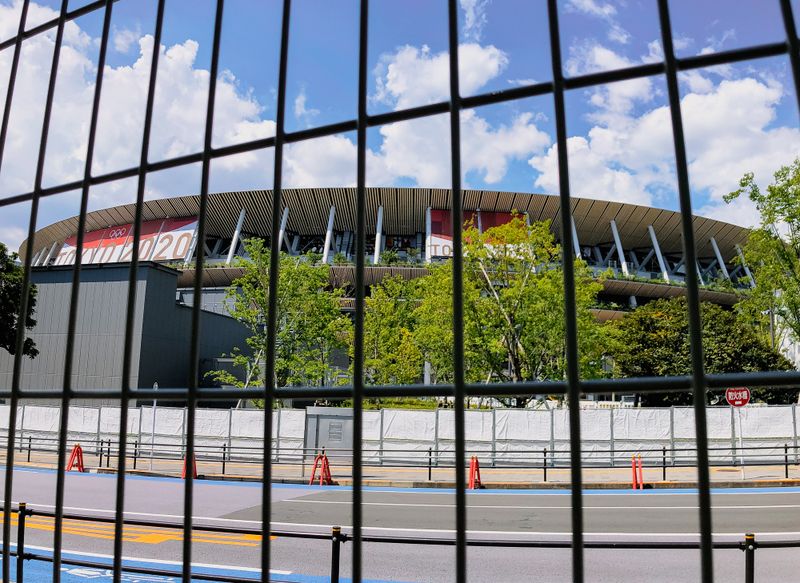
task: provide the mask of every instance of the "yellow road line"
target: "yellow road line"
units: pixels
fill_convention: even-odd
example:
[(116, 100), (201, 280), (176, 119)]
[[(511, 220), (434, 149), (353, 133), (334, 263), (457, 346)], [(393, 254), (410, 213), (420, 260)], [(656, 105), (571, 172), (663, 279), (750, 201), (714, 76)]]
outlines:
[[(160, 527), (123, 526), (123, 541), (146, 544), (158, 544), (166, 542), (183, 540), (183, 531), (179, 528), (172, 529)], [(262, 539), (261, 535), (255, 534), (215, 533), (198, 529), (192, 529), (192, 541), (198, 543), (252, 547), (258, 547)], [(65, 519), (62, 526), (62, 533), (78, 536), (108, 540), (114, 540), (114, 524), (69, 519)], [(34, 516), (26, 519), (26, 528), (51, 532), (55, 530), (54, 518)], [(13, 526), (18, 524), (17, 517), (13, 516), (11, 522)], [(270, 540), (275, 540), (277, 536), (272, 536)]]

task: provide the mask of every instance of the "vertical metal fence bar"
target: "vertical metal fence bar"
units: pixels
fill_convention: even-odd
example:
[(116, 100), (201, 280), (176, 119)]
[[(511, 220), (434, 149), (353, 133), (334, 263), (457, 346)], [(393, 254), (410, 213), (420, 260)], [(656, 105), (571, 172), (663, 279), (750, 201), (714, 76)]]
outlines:
[(464, 411), (465, 381), (463, 309), (463, 279), (462, 234), (463, 229), (460, 154), (460, 114), (461, 104), (459, 80), (458, 57), (459, 38), (458, 33), (458, 6), (456, 0), (448, 0), (448, 35), (449, 57), (450, 123), (452, 210), (452, 237), (453, 259), (452, 269), (453, 295), (453, 360), (454, 406), (456, 511), (456, 582), (465, 583), (467, 579), (467, 560), (466, 537), (467, 516), (465, 484), (465, 416)]
[(21, 7), (20, 17), (11, 64), (2, 121), (0, 127), (0, 170), (2, 167), (3, 159), (14, 92), (18, 67), (27, 15), (29, 4), (29, 0), (23, 0)]
[[(85, 162), (81, 195), (80, 212), (76, 236), (76, 247), (70, 298), (67, 333), (58, 440), (55, 504), (56, 510), (54, 524), (54, 547), (60, 547), (63, 523), (63, 509), (65, 482), (65, 465), (72, 382), (73, 359), (79, 302), (80, 278), (85, 229), (85, 218), (87, 212), (91, 173), (96, 135), (104, 67), (108, 42), (113, 1), (108, 0), (105, 5), (104, 21), (99, 52)], [(59, 581), (61, 568), (61, 554), (54, 552), (53, 568), (55, 581)], [(100, 414), (98, 411), (98, 429)]]
[[(701, 580), (705, 583), (713, 583), (712, 527), (706, 408), (705, 402), (706, 382), (704, 371), (698, 276), (697, 269), (686, 269), (687, 302), (695, 419), (697, 458), (698, 497), (701, 552)], [(697, 260), (693, 225), (691, 197), (677, 73), (677, 65), (674, 53), (672, 30), (667, 0), (659, 0), (659, 17), (664, 55), (676, 161), (676, 167), (681, 217), (685, 264), (691, 266), (695, 265)]]
[[(6, 471), (4, 487), (5, 496), (3, 512), (3, 533), (2, 566), (3, 583), (10, 583), (10, 559), (11, 513), (14, 457), (15, 453), (14, 448), (16, 428), (17, 410), (22, 355), (20, 354), (24, 336), (24, 326), (20, 324), (17, 334), (9, 411), (6, 457)], [(0, 128), (0, 171), (2, 168), (4, 149), (6, 140), (22, 42), (22, 35), (26, 22), (29, 0), (24, 0), (21, 8), (18, 32), (16, 36), (2, 121)], [(28, 280), (31, 261), (32, 242), (35, 220), (29, 226), (27, 252), (25, 262), (27, 272), (24, 276), (23, 285), (21, 289), (22, 296), (20, 302), (26, 307), (19, 312), (24, 315), (27, 309), (27, 298)]]
[[(133, 225), (133, 236), (126, 316), (125, 340), (123, 356), (123, 370), (121, 388), (123, 399), (120, 404), (127, 409), (131, 390), (130, 382), (131, 374), (133, 342), (133, 320), (135, 312), (138, 265), (142, 212), (147, 174), (146, 169), (149, 152), (157, 75), (164, 16), (165, 0), (158, 1), (154, 33), (153, 50), (149, 75), (137, 184), (137, 192)], [(113, 568), (114, 583), (121, 581), (122, 555), (122, 544), (125, 485), (125, 467), (124, 458), (117, 475), (115, 506), (115, 530)], [(141, 429), (143, 409), (139, 407), (138, 440), (141, 444)], [(120, 413), (120, 437), (126, 428)]]
[[(364, 340), (364, 325), (365, 291), (364, 287), (366, 220), (366, 170), (368, 81), (369, 77), (368, 56), (369, 0), (360, 0), (359, 23), (358, 108), (357, 142), (356, 235), (355, 312), (354, 332), (353, 383), (353, 449), (352, 472), (353, 481), (352, 502), (352, 579), (354, 583), (360, 583), (362, 578), (362, 531), (363, 515), (362, 511), (363, 447), (363, 436)], [(381, 409), (380, 459), (382, 464), (383, 454), (383, 410)]]
[(195, 426), (199, 369), (200, 317), (202, 302), (202, 279), (204, 263), (203, 247), (207, 212), (213, 129), (221, 36), (221, 31), (224, 8), (224, 0), (217, 0), (213, 35), (207, 108), (205, 115), (204, 144), (202, 156), (201, 185), (197, 232), (198, 248), (195, 264), (194, 292), (191, 319), (191, 335), (189, 365), (189, 380), (186, 404), (187, 410), (185, 429), (186, 434), (184, 500), (182, 574), (184, 581), (191, 581), (191, 565), (195, 448)]
[[(62, 0), (60, 8), (44, 110), (42, 127), (39, 145), (33, 195), (30, 212), (30, 218), (20, 302), (12, 384), (12, 391), (19, 391), (21, 369), (25, 332), (25, 323), (28, 305), (32, 262), (34, 251), (34, 241), (40, 195), (42, 188), (42, 184), (49, 129), (60, 55), (67, 9), (68, 0)], [(6, 487), (6, 508), (9, 508), (12, 500), (11, 489), (13, 473), (13, 439), (7, 452)], [(53, 580), (57, 583), (60, 579), (60, 566), (56, 571), (55, 564), (60, 563), (61, 541), (61, 532), (58, 528), (53, 540), (54, 570)], [(9, 418), (9, 437), (13, 436), (11, 424), (16, 422), (16, 401), (12, 395), (10, 414), (14, 412), (14, 419)], [(58, 516), (64, 510), (56, 505), (56, 523), (58, 526)], [(67, 333), (75, 334), (73, 329)], [(6, 566), (4, 556), (4, 571)]]
[(798, 105), (800, 108), (800, 42), (798, 41), (796, 25), (791, 4), (791, 0), (780, 0), (781, 5), (782, 17), (787, 37), (790, 61), (792, 69), (796, 100), (798, 101)]
[(561, 225), (561, 239), (564, 282), (564, 304), (567, 393), (569, 409), (570, 435), (571, 482), (572, 570), (573, 582), (582, 583), (584, 578), (581, 449), (581, 436), (580, 425), (578, 348), (574, 269), (575, 255), (572, 238), (568, 235), (572, 229), (567, 144), (566, 116), (564, 98), (564, 81), (562, 69), (558, 10), (556, 0), (549, 0), (548, 5), (554, 102), (558, 155)]
[(277, 304), (279, 280), (279, 255), (280, 243), (279, 238), (280, 222), (279, 215), (281, 210), (283, 150), (285, 135), (285, 115), (291, 0), (283, 0), (278, 85), (278, 91), (276, 101), (276, 120), (274, 158), (273, 199), (271, 221), (268, 308), (267, 321), (267, 344), (264, 385), (264, 447), (268, 449), (263, 454), (262, 493), (262, 536), (261, 559), (262, 578), (269, 578), (270, 569), (271, 494), (272, 466), (271, 459), (272, 419), (272, 391), (276, 384), (275, 372), (277, 325)]

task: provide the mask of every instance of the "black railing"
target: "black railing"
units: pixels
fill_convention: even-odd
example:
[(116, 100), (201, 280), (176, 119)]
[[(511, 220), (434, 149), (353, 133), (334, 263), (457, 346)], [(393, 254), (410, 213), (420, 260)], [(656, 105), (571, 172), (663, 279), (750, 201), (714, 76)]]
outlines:
[[(752, 583), (755, 579), (755, 553), (757, 549), (791, 549), (800, 548), (800, 539), (770, 539), (757, 541), (753, 533), (745, 533), (742, 540), (712, 541), (712, 548), (720, 550), (742, 550), (745, 554), (744, 567), (745, 583)], [(24, 583), (25, 561), (53, 562), (53, 556), (26, 550), (25, 543), (26, 517), (37, 516), (55, 518), (56, 513), (34, 509), (23, 502), (10, 512), (17, 516), (17, 533), (16, 550), (10, 553), (16, 560), (16, 583)], [(330, 534), (323, 532), (302, 532), (287, 530), (271, 530), (273, 536), (304, 539), (331, 540), (330, 569), (330, 582), (336, 583), (340, 581), (341, 561), (341, 545), (352, 541), (353, 537), (339, 526), (331, 526)], [(700, 540), (670, 541), (639, 541), (635, 540), (615, 541), (590, 540), (585, 542), (585, 548), (594, 549), (638, 550), (691, 550), (700, 548)], [(466, 538), (465, 546), (497, 548), (548, 549), (564, 549), (572, 547), (570, 541), (547, 540)], [(362, 542), (399, 545), (456, 546), (456, 538), (387, 536), (363, 534)], [(195, 531), (246, 535), (261, 534), (262, 528), (231, 527), (204, 524), (194, 526)], [(201, 573), (192, 570), (190, 565), (191, 579), (198, 580), (239, 583), (257, 580), (253, 578)], [(183, 526), (175, 522), (139, 520), (123, 518), (122, 525), (182, 530)], [(166, 576), (178, 576), (176, 570), (122, 564), (122, 571), (133, 573)], [(117, 524), (121, 522), (115, 518), (64, 513), (61, 518), (76, 521)], [(109, 564), (80, 558), (62, 558), (62, 563), (106, 570)]]
[[(57, 468), (64, 468), (70, 402), (80, 398), (108, 398), (126, 404), (133, 399), (172, 399), (185, 401), (188, 407), (186, 455), (191, 458), (200, 450), (193, 435), (197, 400), (263, 399), (268, 413), (275, 398), (352, 398), (354, 402), (353, 527), (347, 539), (353, 546), (352, 578), (362, 581), (362, 542), (375, 539), (362, 536), (363, 398), (399, 396), (454, 396), (455, 420), (454, 465), (465, 467), (464, 397), (540, 394), (566, 395), (575, 404), (581, 394), (606, 394), (624, 389), (634, 392), (692, 392), (694, 396), (700, 537), (701, 563), (701, 581), (713, 582), (711, 503), (705, 389), (744, 385), (784, 388), (800, 384), (800, 371), (709, 375), (704, 369), (699, 299), (700, 282), (694, 268), (686, 271), (691, 368), (689, 376), (662, 378), (583, 380), (579, 377), (573, 242), (569, 236), (562, 237), (567, 374), (562, 381), (488, 385), (467, 383), (464, 376), (462, 254), (462, 229), (460, 112), (468, 108), (551, 94), (554, 98), (562, 233), (570, 232), (570, 188), (564, 91), (659, 75), (666, 80), (675, 154), (685, 263), (693, 266), (697, 258), (678, 77), (680, 71), (763, 58), (789, 55), (796, 96), (800, 100), (800, 49), (791, 0), (779, 0), (786, 39), (778, 42), (680, 59), (675, 56), (668, 0), (657, 0), (664, 61), (568, 78), (563, 73), (557, 1), (547, 0), (552, 80), (469, 97), (459, 96), (457, 0), (448, 0), (450, 97), (447, 101), (375, 115), (367, 114), (368, 79), (367, 36), (369, 29), (368, 0), (360, 0), (359, 22), (358, 114), (356, 119), (289, 133), (284, 129), (291, 1), (283, 0), (275, 136), (215, 148), (211, 145), (224, 1), (217, 0), (202, 151), (155, 162), (149, 160), (150, 132), (160, 51), (152, 50), (139, 165), (112, 172), (93, 174), (92, 167), (99, 106), (114, 0), (96, 0), (74, 11), (62, 0), (58, 18), (26, 30), (29, 0), (22, 0), (18, 33), (0, 43), (0, 50), (13, 53), (0, 132), (0, 162), (2, 166), (23, 40), (56, 32), (32, 191), (0, 199), (0, 213), (18, 203), (31, 203), (18, 321), (25, 322), (40, 201), (73, 190), (81, 193), (76, 256), (82, 256), (90, 187), (133, 178), (137, 180), (133, 248), (129, 282), (121, 387), (85, 392), (72, 386), (81, 262), (74, 263), (62, 389)], [(210, 163), (223, 157), (269, 148), (274, 149), (271, 249), (277, 249), (284, 145), (354, 130), (357, 134), (356, 278), (354, 372), (352, 386), (330, 387), (260, 387), (234, 391), (198, 387), (199, 300), (193, 303), (188, 387), (157, 391), (132, 387), (132, 355), (139, 245), (146, 177), (149, 173), (201, 163), (198, 239), (202, 242), (207, 218)], [(365, 197), (367, 129), (438, 114), (449, 114), (453, 205), (453, 381), (440, 385), (365, 386), (363, 370), (364, 306)], [(80, 179), (44, 187), (42, 181), (64, 24), (91, 13), (104, 14), (84, 172)], [(3, 581), (10, 582), (11, 526), (17, 418), (20, 399), (53, 399), (53, 392), (22, 390), (24, 326), (19, 326), (11, 387), (0, 390), (0, 398), (9, 399), (9, 433), (7, 437), (3, 539)], [(577, 583), (584, 581), (584, 549), (600, 544), (584, 541), (579, 409), (570, 408), (570, 457), (572, 500), (572, 578)], [(456, 546), (455, 581), (467, 581), (467, 546), (481, 543), (467, 539), (464, 473), (456, 472), (456, 539), (448, 543)], [(113, 574), (119, 582), (122, 569), (122, 536), (125, 475), (124, 465), (117, 476)], [(59, 471), (56, 485), (53, 581), (61, 580), (64, 471)], [(185, 579), (191, 571), (193, 481), (190, 474), (185, 483), (182, 570)], [(266, 378), (274, 379), (277, 300), (272, 286), (266, 325), (270, 345), (266, 355)], [(271, 489), (264, 487), (262, 509), (262, 573), (269, 573)], [(128, 458), (126, 432), (127, 407), (123, 407), (116, 450), (122, 458)], [(161, 46), (165, 0), (158, 0), (153, 46)], [(195, 298), (200, 298), (204, 256), (198, 252), (195, 267)], [(271, 482), (273, 455), (262, 455), (264, 484)], [(270, 281), (278, 281), (278, 253), (271, 254)], [(266, 448), (271, 435), (271, 415), (266, 413), (264, 423)]]

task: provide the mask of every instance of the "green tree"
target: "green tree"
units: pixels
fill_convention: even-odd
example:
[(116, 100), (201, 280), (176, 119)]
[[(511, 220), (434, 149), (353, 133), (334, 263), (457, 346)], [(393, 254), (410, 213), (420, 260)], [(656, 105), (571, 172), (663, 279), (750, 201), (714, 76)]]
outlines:
[[(0, 242), (0, 347), (15, 356), (19, 321), (20, 301), (22, 297), (22, 289), (24, 269), (17, 261), (17, 256), (14, 252), (9, 254), (6, 246)], [(26, 329), (31, 330), (36, 324), (34, 317), (37, 291), (35, 285), (30, 285), (28, 294), (27, 311), (24, 324)], [(31, 338), (26, 337), (23, 344), (22, 353), (32, 359), (36, 357), (39, 352)]]
[(423, 363), (422, 354), (413, 337), (414, 322), (413, 317), (417, 299), (416, 282), (404, 280), (398, 276), (385, 279), (371, 288), (371, 295), (365, 299), (364, 336), (364, 351), (365, 355), (364, 368), (366, 382), (374, 384), (408, 384), (418, 382), (422, 376)]
[[(687, 305), (685, 297), (660, 299), (639, 307), (612, 325), (618, 328), (619, 337), (612, 353), (617, 374), (624, 377), (691, 375)], [(788, 370), (792, 368), (788, 360), (769, 346), (757, 332), (742, 322), (734, 311), (709, 302), (702, 302), (701, 307), (702, 331), (705, 370), (709, 373), (722, 373)], [(688, 405), (692, 403), (692, 395), (686, 391), (681, 393), (643, 394), (642, 403), (647, 406), (676, 405)], [(770, 403), (794, 402), (796, 392), (759, 389), (754, 391), (754, 399)], [(709, 392), (709, 401), (722, 395), (722, 391)]]
[(787, 331), (794, 341), (800, 341), (800, 159), (796, 159), (790, 165), (782, 167), (774, 173), (774, 182), (763, 191), (756, 183), (752, 173), (745, 174), (740, 183), (740, 187), (724, 198), (728, 202), (746, 194), (760, 212), (760, 226), (752, 231), (744, 248), (745, 260), (755, 279), (755, 287), (740, 304), (742, 313), (765, 334), (770, 333), (769, 319), (771, 315), (777, 319), (779, 331)]
[[(345, 348), (351, 327), (350, 319), (341, 312), (341, 290), (329, 288), (329, 265), (316, 265), (307, 257), (281, 256), (277, 302), (277, 334), (274, 384), (279, 387), (295, 385), (314, 386), (330, 385), (337, 382), (336, 369), (332, 363), (334, 352)], [(251, 239), (244, 244), (248, 258), (238, 258), (238, 266), (244, 268), (242, 275), (233, 282), (226, 295), (229, 314), (247, 327), (251, 335), (247, 340), (248, 351), (237, 346), (230, 355), (235, 365), (244, 371), (244, 381), (227, 371), (210, 371), (209, 376), (222, 383), (245, 387), (264, 382), (262, 369), (267, 347), (267, 320), (269, 291), (271, 283), (269, 273), (270, 253), (261, 239)]]
[[(466, 377), (471, 382), (510, 381), (514, 382), (565, 378), (565, 350), (563, 273), (560, 264), (560, 247), (555, 243), (548, 221), (527, 225), (523, 217), (516, 215), (507, 224), (490, 228), (482, 233), (470, 226), (464, 232), (464, 316)], [(431, 364), (438, 380), (449, 380), (452, 374), (452, 267), (449, 263), (437, 268), (422, 282), (415, 334), (425, 357)], [(603, 375), (603, 355), (612, 339), (608, 329), (597, 322), (590, 310), (602, 288), (582, 261), (575, 261), (576, 280), (576, 297), (581, 371), (584, 377), (592, 378)], [(523, 407), (529, 399), (517, 399), (513, 403)]]

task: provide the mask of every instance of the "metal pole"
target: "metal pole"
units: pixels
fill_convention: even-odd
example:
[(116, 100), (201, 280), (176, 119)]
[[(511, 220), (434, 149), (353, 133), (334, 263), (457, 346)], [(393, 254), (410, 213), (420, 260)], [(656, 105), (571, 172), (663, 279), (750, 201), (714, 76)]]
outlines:
[(546, 446), (543, 450), (543, 460), (542, 464), (543, 474), (543, 481), (547, 483), (547, 450)]
[(788, 479), (789, 477), (789, 465), (788, 448), (788, 444), (784, 444), (784, 457), (785, 465), (784, 463), (785, 474), (785, 478)]
[(139, 450), (139, 442), (138, 440), (134, 442), (133, 467), (134, 471), (135, 470), (137, 466), (137, 461)]
[(222, 472), (223, 476), (225, 474), (226, 464), (226, 456), (227, 444), (223, 444), (222, 447)]
[[(154, 397), (152, 408), (151, 438), (150, 458), (149, 463), (149, 470), (152, 471), (153, 469), (154, 447), (155, 436), (156, 414), (157, 401)], [(156, 392), (158, 388), (158, 384), (156, 381), (153, 386), (153, 388)]]
[(332, 544), (331, 567), (331, 574), (330, 579), (331, 583), (339, 583), (340, 559), (341, 528), (341, 527), (335, 525), (332, 529)]
[(743, 549), (745, 553), (745, 583), (755, 583), (755, 578), (754, 574), (755, 570), (755, 557), (754, 555), (756, 547), (755, 537), (754, 534), (749, 533), (745, 535), (745, 539), (743, 545)]
[(22, 583), (24, 579), (24, 566), (25, 544), (25, 519), (27, 512), (27, 506), (25, 502), (19, 502), (18, 517), (17, 550), (16, 579), (17, 583)]
[(110, 464), (111, 455), (112, 441), (110, 438), (108, 441), (107, 453), (106, 460), (106, 467), (109, 468), (111, 467)]
[(27, 463), (31, 461), (32, 441), (32, 437), (30, 436), (29, 435), (28, 440)]
[(666, 446), (662, 446), (662, 481), (666, 481)]
[(432, 481), (432, 449), (433, 448), (429, 447), (428, 452), (428, 481)]

